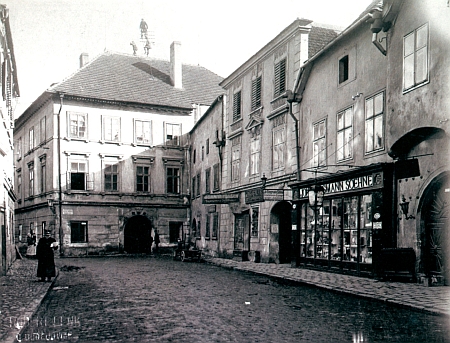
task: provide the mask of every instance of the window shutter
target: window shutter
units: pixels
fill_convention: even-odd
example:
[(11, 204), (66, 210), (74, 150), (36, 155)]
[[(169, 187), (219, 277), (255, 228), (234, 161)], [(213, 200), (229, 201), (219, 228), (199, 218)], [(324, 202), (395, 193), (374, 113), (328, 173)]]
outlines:
[(252, 81), (252, 97), (251, 101), (252, 105), (251, 104), (252, 111), (260, 107), (261, 105), (261, 76)]
[(284, 59), (280, 61), (275, 65), (275, 81), (274, 88), (275, 86), (274, 92), (274, 96), (278, 96), (285, 92), (286, 88), (285, 89), (286, 77), (286, 59)]
[(236, 92), (233, 97), (233, 122), (238, 120), (241, 116), (241, 91), (237, 92)]

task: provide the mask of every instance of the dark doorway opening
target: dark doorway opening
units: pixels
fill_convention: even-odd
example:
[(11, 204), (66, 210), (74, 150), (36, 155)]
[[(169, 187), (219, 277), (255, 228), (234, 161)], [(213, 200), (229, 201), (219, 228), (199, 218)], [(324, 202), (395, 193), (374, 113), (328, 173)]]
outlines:
[(278, 230), (278, 244), (279, 248), (278, 257), (280, 263), (290, 263), (292, 256), (292, 207), (290, 203), (284, 201), (276, 204), (273, 208), (271, 212), (271, 228), (272, 234), (276, 236), (276, 230)]
[(152, 227), (151, 222), (147, 217), (139, 215), (132, 217), (127, 221), (124, 230), (124, 249), (126, 253), (151, 253), (151, 231)]

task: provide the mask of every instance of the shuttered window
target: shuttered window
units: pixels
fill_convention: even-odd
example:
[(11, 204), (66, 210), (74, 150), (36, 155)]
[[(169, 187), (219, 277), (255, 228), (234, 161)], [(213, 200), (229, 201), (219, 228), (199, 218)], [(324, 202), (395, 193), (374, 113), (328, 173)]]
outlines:
[(257, 109), (257, 108), (261, 107), (261, 76), (260, 76), (253, 80), (252, 81), (252, 92), (251, 105), (251, 109), (252, 111)]
[(275, 70), (274, 74), (275, 78), (274, 91), (274, 95), (275, 97), (279, 96), (285, 92), (286, 88), (286, 58), (282, 59), (282, 60), (275, 64)]
[(241, 118), (241, 91), (237, 91), (239, 92), (234, 93), (233, 100), (233, 122), (235, 122)]

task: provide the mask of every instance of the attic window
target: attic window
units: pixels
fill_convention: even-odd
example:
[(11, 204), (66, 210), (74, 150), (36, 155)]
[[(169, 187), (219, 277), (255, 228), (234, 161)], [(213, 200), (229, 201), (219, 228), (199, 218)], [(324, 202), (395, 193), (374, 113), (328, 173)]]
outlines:
[(347, 55), (345, 56), (339, 60), (339, 83), (342, 83), (348, 80), (349, 78), (349, 56)]
[(276, 97), (277, 97), (284, 93), (286, 89), (286, 58), (283, 59), (275, 64), (274, 74), (275, 74), (274, 95)]
[(235, 122), (241, 118), (241, 91), (237, 91), (239, 92), (234, 93), (233, 98), (233, 122)]
[(252, 112), (260, 107), (261, 107), (261, 76), (260, 76), (253, 80), (252, 81), (252, 88), (251, 107)]

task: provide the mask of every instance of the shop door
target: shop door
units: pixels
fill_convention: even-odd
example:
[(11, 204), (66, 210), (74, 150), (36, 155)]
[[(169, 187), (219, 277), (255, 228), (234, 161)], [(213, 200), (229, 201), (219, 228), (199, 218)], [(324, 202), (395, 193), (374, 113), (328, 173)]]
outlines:
[(242, 214), (235, 214), (235, 229), (234, 250), (241, 250), (248, 251), (250, 244), (249, 220), (250, 218), (249, 213)]
[(425, 207), (422, 215), (424, 219), (424, 224), (423, 231), (421, 235), (422, 253), (421, 259), (424, 273), (431, 277), (434, 283), (446, 285), (450, 285), (450, 275), (449, 271), (450, 267), (448, 262), (449, 246), (449, 238), (450, 238), (448, 225), (449, 221), (448, 213), (449, 209), (449, 201), (450, 193), (445, 191), (449, 189), (449, 183), (447, 178), (438, 181), (431, 185), (431, 189), (426, 196)]

